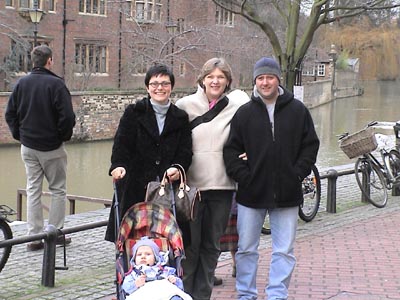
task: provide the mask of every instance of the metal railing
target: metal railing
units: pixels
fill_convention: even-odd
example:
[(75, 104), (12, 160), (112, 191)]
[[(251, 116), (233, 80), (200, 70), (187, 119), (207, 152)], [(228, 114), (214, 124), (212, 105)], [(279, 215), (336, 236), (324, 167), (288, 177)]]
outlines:
[[(64, 267), (55, 267), (56, 252), (57, 238), (69, 234), (105, 226), (108, 224), (108, 220), (104, 221), (94, 222), (69, 228), (57, 229), (52, 225), (47, 226), (43, 233), (20, 237), (7, 240), (0, 241), (0, 248), (37, 241), (44, 240), (44, 247), (42, 271), (42, 285), (48, 287), (54, 287), (55, 275), (55, 270), (67, 270), (66, 263), (66, 249), (64, 244)], [(89, 197), (66, 194), (69, 202), (69, 214), (75, 214), (76, 210), (76, 201), (80, 201), (103, 204), (106, 208), (112, 205), (112, 200), (108, 199)], [(23, 196), (26, 196), (26, 189), (17, 189), (17, 214), (16, 219), (20, 222), (22, 219), (22, 208)], [(42, 196), (51, 196), (51, 192), (42, 192)], [(48, 207), (42, 203), (43, 208), (48, 211)]]
[(57, 229), (52, 225), (47, 225), (43, 233), (20, 237), (6, 240), (0, 241), (0, 248), (17, 245), (40, 240), (44, 239), (44, 246), (42, 270), (42, 278), (41, 285), (48, 287), (54, 287), (55, 279), (55, 270), (67, 270), (66, 263), (66, 249), (64, 244), (64, 267), (55, 267), (56, 255), (56, 251), (57, 239), (67, 234), (74, 233), (86, 230), (94, 229), (100, 227), (106, 226), (108, 224), (108, 220), (103, 221), (99, 221), (73, 227), (62, 229)]
[[(45, 250), (43, 254), (42, 281), (42, 285), (48, 287), (54, 287), (55, 271), (57, 269), (64, 269), (61, 267), (55, 267), (55, 255), (57, 238), (66, 234), (88, 230), (107, 225), (108, 221), (106, 220), (58, 230), (52, 225), (47, 226), (45, 232), (38, 234), (16, 238), (8, 240), (0, 241), (0, 248), (35, 241), (41, 240), (43, 239), (45, 243)], [(326, 212), (330, 213), (336, 213), (336, 203), (337, 181), (340, 176), (344, 176), (354, 174), (354, 164), (350, 164), (324, 170), (320, 170), (320, 176), (321, 180), (327, 179), (327, 198), (326, 202), (327, 206)], [(107, 199), (97, 198), (73, 195), (66, 195), (70, 205), (70, 214), (75, 214), (76, 205), (76, 201), (81, 201), (104, 204), (107, 207), (111, 206), (113, 200)], [(17, 220), (21, 220), (22, 216), (22, 200), (23, 196), (26, 196), (26, 189), (18, 189), (17, 194)], [(400, 195), (400, 191), (392, 190), (393, 195)], [(47, 196), (51, 196), (51, 192), (42, 192), (42, 195)]]
[(346, 165), (342, 166), (338, 166), (337, 169), (332, 168), (325, 171), (321, 172), (320, 176), (321, 180), (323, 179), (327, 179), (327, 196), (326, 211), (330, 213), (336, 213), (336, 204), (337, 180), (340, 175), (341, 176), (350, 175), (355, 173), (354, 169), (354, 165)]
[[(90, 197), (74, 195), (67, 194), (66, 196), (69, 202), (69, 212), (71, 215), (76, 213), (76, 201), (82, 201), (86, 202), (103, 204), (107, 207), (111, 206), (112, 202), (113, 201), (109, 199)], [(23, 196), (27, 197), (26, 196), (26, 189), (18, 189), (17, 192), (17, 220), (20, 221), (22, 220), (22, 207)], [(51, 192), (42, 192), (42, 196), (51, 196)], [(48, 211), (48, 207), (42, 204), (44, 208)]]

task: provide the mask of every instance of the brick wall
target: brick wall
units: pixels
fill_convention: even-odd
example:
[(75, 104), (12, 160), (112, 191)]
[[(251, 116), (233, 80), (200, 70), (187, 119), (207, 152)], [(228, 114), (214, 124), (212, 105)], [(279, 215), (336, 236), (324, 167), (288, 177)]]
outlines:
[[(102, 92), (96, 93), (72, 93), (72, 97), (73, 105), (76, 116), (76, 124), (74, 128), (73, 141), (89, 141), (109, 139), (113, 138), (117, 126), (126, 106), (148, 95), (144, 90), (135, 92), (107, 93)], [(0, 122), (0, 145), (16, 143), (17, 141), (13, 140), (5, 120), (4, 115), (8, 100), (9, 93), (0, 93), (0, 111), (1, 115)], [(190, 93), (188, 91), (173, 93), (172, 102)]]
[[(113, 138), (116, 129), (120, 119), (127, 105), (141, 99), (148, 94), (143, 90), (138, 90), (134, 92), (111, 92), (107, 93), (103, 92), (90, 92), (82, 93), (72, 92), (74, 110), (76, 115), (76, 123), (72, 140), (75, 141), (89, 141), (109, 139)], [(331, 80), (324, 80), (304, 84), (304, 101), (307, 107), (314, 107), (328, 102), (332, 100), (331, 89)], [(15, 143), (10, 133), (4, 118), (4, 114), (9, 96), (9, 93), (0, 93), (0, 145)], [(194, 90), (175, 90), (171, 98), (173, 102), (184, 96), (194, 92)], [(349, 90), (347, 96), (353, 96), (355, 95), (353, 90)], [(354, 86), (348, 82), (352, 79), (348, 76), (346, 85)], [(341, 96), (345, 97), (346, 90), (341, 91)], [(353, 78), (354, 85), (359, 82)], [(250, 95), (251, 89), (245, 91)]]

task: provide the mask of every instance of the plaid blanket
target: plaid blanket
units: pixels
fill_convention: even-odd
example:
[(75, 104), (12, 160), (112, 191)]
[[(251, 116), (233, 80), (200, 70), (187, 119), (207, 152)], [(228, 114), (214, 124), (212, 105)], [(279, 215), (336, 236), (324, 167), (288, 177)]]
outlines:
[(182, 235), (175, 218), (169, 210), (157, 204), (141, 202), (134, 205), (129, 209), (123, 218), (121, 223), (120, 230), (118, 234), (117, 246), (120, 251), (123, 251), (123, 245), (127, 239), (139, 239), (144, 236), (147, 236), (153, 238), (165, 237), (168, 241), (175, 254), (178, 253), (183, 253), (183, 242)]

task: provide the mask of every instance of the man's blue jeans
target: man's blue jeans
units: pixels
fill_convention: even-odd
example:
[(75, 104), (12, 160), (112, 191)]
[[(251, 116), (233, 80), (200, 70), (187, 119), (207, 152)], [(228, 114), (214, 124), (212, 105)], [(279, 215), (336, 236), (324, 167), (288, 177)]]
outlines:
[(294, 243), (296, 234), (298, 215), (298, 207), (268, 209), (257, 209), (251, 208), (238, 204), (238, 221), (237, 226), (239, 235), (238, 250), (235, 257), (237, 270), (236, 283), (236, 287), (239, 300), (256, 300), (258, 294), (256, 286), (257, 270), (259, 255), (258, 249), (261, 231), (267, 211), (269, 215), (272, 241), (272, 252), (269, 276), (269, 282), (265, 290), (269, 300), (287, 299), (290, 279), (296, 263), (294, 255)]

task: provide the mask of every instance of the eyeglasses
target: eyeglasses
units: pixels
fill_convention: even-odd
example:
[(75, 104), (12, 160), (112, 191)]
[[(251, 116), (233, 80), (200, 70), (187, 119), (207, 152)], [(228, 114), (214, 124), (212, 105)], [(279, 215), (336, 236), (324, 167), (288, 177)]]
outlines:
[(164, 81), (162, 82), (153, 82), (149, 83), (150, 86), (154, 88), (158, 88), (161, 84), (162, 87), (169, 87), (171, 84), (171, 82)]

